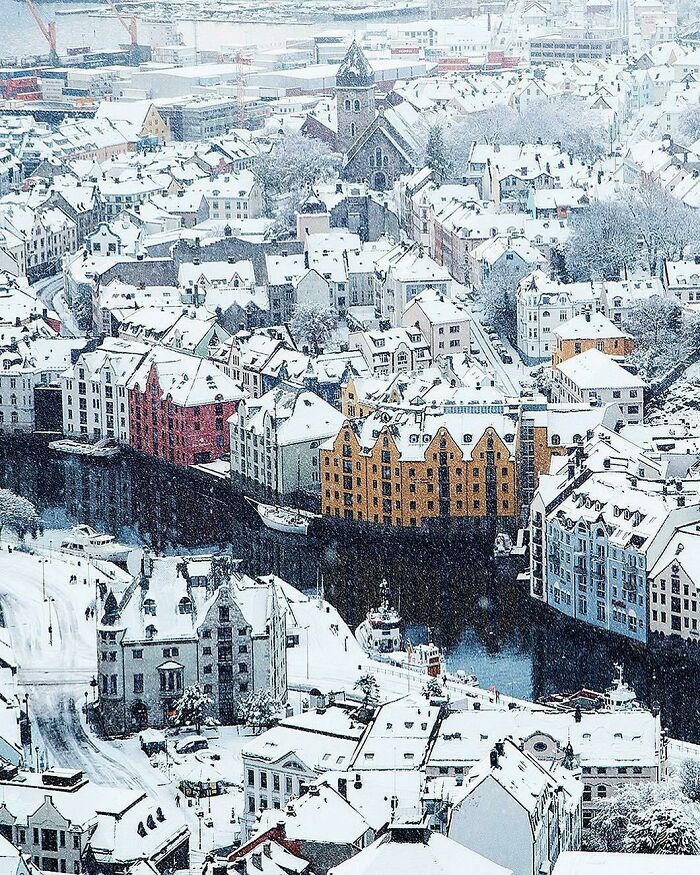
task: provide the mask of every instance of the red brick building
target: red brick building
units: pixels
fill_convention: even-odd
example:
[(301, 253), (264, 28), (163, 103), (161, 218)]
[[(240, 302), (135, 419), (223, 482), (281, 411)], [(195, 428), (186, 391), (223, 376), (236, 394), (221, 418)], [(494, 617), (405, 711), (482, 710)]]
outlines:
[(168, 462), (183, 466), (212, 461), (229, 454), (229, 429), (227, 420), (235, 411), (244, 393), (237, 384), (206, 360), (161, 348), (149, 354), (128, 382), (130, 446), (134, 449)]

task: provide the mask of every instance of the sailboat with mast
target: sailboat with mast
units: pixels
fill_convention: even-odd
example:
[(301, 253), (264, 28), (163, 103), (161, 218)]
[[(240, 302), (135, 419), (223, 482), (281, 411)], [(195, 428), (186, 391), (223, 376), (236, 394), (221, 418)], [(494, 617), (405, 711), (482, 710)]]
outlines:
[[(320, 519), (320, 515), (306, 510), (258, 501), (246, 495), (246, 500), (255, 508), (263, 524), (270, 529), (287, 534), (308, 535), (309, 527), (314, 520)], [(280, 448), (277, 433), (278, 424), (277, 411), (277, 399), (275, 399), (273, 423), (275, 458), (275, 495), (280, 496), (279, 471), (284, 458), (280, 454)], [(300, 495), (300, 469), (301, 459), (298, 455), (297, 462), (297, 495)]]

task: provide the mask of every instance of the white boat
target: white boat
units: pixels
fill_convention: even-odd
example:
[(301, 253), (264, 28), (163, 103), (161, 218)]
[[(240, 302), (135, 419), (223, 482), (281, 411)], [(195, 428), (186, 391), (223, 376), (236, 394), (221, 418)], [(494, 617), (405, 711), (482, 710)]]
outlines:
[(63, 538), (60, 547), (61, 552), (73, 555), (113, 562), (125, 562), (131, 548), (126, 545), (119, 544), (112, 535), (98, 533), (88, 525), (80, 524), (71, 529)]
[(318, 514), (299, 509), (267, 504), (255, 500), (246, 496), (246, 500), (255, 508), (261, 520), (265, 526), (273, 530), (290, 534), (300, 534), (307, 535), (309, 526), (312, 521), (321, 518)]
[(397, 665), (434, 677), (446, 675), (446, 666), (443, 653), (430, 639), (430, 630), (428, 630), (429, 643), (412, 646), (410, 641), (405, 641), (401, 631), (402, 619), (398, 611), (391, 606), (388, 599), (388, 583), (383, 579), (380, 589), (381, 597), (380, 605), (368, 612), (365, 619), (355, 630), (355, 637), (358, 643), (371, 658)]
[(366, 653), (371, 656), (376, 656), (401, 651), (403, 643), (401, 630), (402, 620), (397, 610), (390, 606), (388, 599), (388, 583), (383, 579), (380, 589), (382, 598), (379, 607), (369, 611), (365, 619), (357, 628), (355, 632), (355, 638)]
[(114, 458), (120, 454), (120, 447), (114, 440), (107, 438), (99, 441), (93, 444), (85, 443), (69, 439), (60, 439), (49, 443), (48, 447), (53, 450), (64, 453), (83, 456), (91, 458), (110, 459)]

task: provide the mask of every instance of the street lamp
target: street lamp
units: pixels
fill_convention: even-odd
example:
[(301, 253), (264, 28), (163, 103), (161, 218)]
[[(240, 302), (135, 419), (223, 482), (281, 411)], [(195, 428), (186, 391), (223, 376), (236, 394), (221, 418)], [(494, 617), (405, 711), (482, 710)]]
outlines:
[(45, 565), (47, 560), (44, 558), (40, 558), (39, 561), (41, 566), (42, 574), (42, 596), (45, 601), (46, 599), (46, 594), (45, 571)]
[(48, 604), (48, 621), (49, 619), (48, 629), (50, 645), (51, 647), (53, 644), (53, 630), (51, 618), (51, 604), (56, 601), (54, 597), (49, 597), (44, 599)]
[(198, 841), (199, 849), (201, 852), (202, 846), (202, 822), (204, 815), (203, 809), (199, 808), (196, 813), (198, 820)]
[(36, 771), (38, 774), (40, 770), (39, 768), (39, 745), (35, 746), (36, 767)]
[(86, 724), (90, 725), (89, 724), (89, 720), (88, 699), (88, 692), (86, 689), (84, 693), (85, 701), (85, 712)]

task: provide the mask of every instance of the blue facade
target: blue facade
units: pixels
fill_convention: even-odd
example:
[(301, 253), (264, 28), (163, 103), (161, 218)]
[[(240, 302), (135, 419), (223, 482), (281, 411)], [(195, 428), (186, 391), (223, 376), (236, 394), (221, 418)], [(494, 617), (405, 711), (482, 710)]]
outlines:
[(633, 542), (635, 535), (625, 547), (610, 542), (608, 529), (603, 521), (588, 521), (582, 518), (577, 522), (558, 516), (547, 523), (547, 603), (572, 619), (630, 638), (643, 644), (647, 643), (646, 600), (646, 557)]

